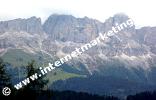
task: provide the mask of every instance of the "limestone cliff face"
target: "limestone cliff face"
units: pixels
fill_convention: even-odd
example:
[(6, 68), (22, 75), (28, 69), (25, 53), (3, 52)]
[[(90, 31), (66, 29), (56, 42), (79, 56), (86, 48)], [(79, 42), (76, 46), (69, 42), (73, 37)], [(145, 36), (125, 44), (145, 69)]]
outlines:
[(7, 21), (1, 21), (0, 24), (0, 33), (9, 32), (7, 31), (16, 32), (24, 31), (30, 33), (41, 33), (43, 32), (41, 23), (41, 19), (40, 18), (32, 17), (31, 18), (25, 19), (18, 19)]
[(102, 29), (100, 28), (104, 25), (102, 23), (96, 20), (90, 19), (86, 17), (84, 18), (76, 18), (70, 15), (51, 15), (44, 24), (43, 27), (44, 31), (51, 37), (49, 38), (53, 40), (64, 41), (62, 42), (68, 41), (79, 42), (83, 43), (87, 42), (92, 39), (96, 37), (98, 34), (98, 32)]
[(41, 20), (40, 18), (32, 17), (31, 18), (25, 19), (18, 19), (7, 21), (1, 21), (0, 24), (0, 49), (2, 49), (1, 52), (4, 49), (12, 48), (17, 49), (24, 49), (31, 52), (38, 50), (40, 41), (45, 37), (45, 34), (42, 28)]

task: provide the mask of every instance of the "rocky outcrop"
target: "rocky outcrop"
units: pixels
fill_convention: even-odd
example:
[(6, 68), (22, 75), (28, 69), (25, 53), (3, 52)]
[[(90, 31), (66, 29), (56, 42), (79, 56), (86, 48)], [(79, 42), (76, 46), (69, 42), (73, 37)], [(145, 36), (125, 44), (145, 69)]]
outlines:
[(100, 22), (96, 20), (90, 19), (86, 17), (84, 18), (76, 18), (70, 15), (51, 15), (44, 24), (43, 27), (44, 31), (49, 35), (51, 40), (56, 40), (65, 42), (66, 41), (71, 41), (81, 43), (79, 42), (83, 43), (87, 42), (92, 39), (96, 37), (97, 36), (99, 31), (101, 31), (103, 24)]
[(30, 33), (41, 33), (43, 32), (41, 23), (41, 19), (40, 18), (32, 17), (31, 18), (25, 19), (18, 19), (7, 21), (1, 21), (0, 24), (0, 33), (9, 32), (7, 31), (13, 32), (17, 32), (24, 31)]

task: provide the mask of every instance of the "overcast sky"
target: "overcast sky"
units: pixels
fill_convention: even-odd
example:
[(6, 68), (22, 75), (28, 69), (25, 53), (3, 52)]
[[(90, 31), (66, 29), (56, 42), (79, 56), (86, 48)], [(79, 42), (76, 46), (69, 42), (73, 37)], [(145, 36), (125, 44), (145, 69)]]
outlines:
[(155, 12), (156, 8), (156, 4), (155, 0), (0, 0), (0, 20), (8, 20), (16, 18), (27, 18), (33, 16), (41, 17), (43, 22), (49, 15), (50, 15), (54, 13), (63, 14), (69, 14), (73, 15), (77, 17), (82, 17), (86, 16), (92, 18), (97, 19), (103, 22), (108, 18), (111, 16), (112, 16), (117, 13), (124, 13), (126, 14), (134, 20), (135, 24), (137, 27), (144, 26), (156, 26), (156, 16)]

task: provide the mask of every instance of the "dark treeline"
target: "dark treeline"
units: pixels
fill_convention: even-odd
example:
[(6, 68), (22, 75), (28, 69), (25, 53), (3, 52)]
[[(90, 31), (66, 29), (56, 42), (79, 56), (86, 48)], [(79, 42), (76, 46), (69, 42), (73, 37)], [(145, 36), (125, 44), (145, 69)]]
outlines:
[(156, 100), (156, 91), (152, 91), (154, 92), (145, 92), (139, 93), (135, 95), (131, 95), (127, 96), (127, 100)]
[(21, 100), (25, 99), (36, 100), (156, 100), (156, 92), (145, 92), (139, 93), (135, 95), (131, 95), (127, 96), (127, 99), (118, 99), (117, 97), (109, 96), (104, 96), (94, 95), (86, 93), (81, 92), (67, 91), (61, 91), (63, 92), (58, 91), (54, 91), (50, 90), (42, 91), (40, 93), (35, 91), (36, 90), (26, 91), (20, 91), (22, 90), (18, 91), (17, 93), (17, 91), (12, 94), (11, 95), (7, 97), (3, 96), (0, 97), (1, 100)]
[[(4, 96), (1, 92), (0, 95), (0, 100), (21, 100), (25, 99), (36, 100), (121, 100), (116, 97), (112, 96), (101, 96), (93, 94), (85, 93), (81, 92), (67, 91), (59, 91), (47, 90), (43, 90), (46, 88), (43, 88), (47, 85), (48, 81), (43, 77), (39, 78), (38, 80), (30, 81), (30, 84), (29, 84), (21, 89), (20, 90), (16, 90), (12, 85), (11, 78), (9, 74), (6, 70), (6, 66), (2, 59), (0, 59), (0, 87), (1, 91), (6, 86), (11, 88), (11, 94), (8, 96)], [(127, 100), (156, 100), (156, 92), (144, 92), (139, 94), (127, 96)], [(29, 62), (28, 65), (26, 67), (26, 77), (28, 77), (37, 72), (39, 71), (34, 67), (35, 62), (33, 60), (30, 64)]]
[(40, 93), (35, 91), (36, 90), (33, 90), (29, 91), (19, 91), (15, 93), (10, 95), (11, 96), (5, 97), (3, 95), (3, 99), (6, 100), (21, 100), (25, 99), (38, 100), (120, 100), (116, 97), (110, 96), (104, 96), (94, 95), (86, 93), (80, 92), (79, 93), (72, 91), (61, 91), (63, 92), (58, 91), (54, 91), (50, 90), (42, 91)]

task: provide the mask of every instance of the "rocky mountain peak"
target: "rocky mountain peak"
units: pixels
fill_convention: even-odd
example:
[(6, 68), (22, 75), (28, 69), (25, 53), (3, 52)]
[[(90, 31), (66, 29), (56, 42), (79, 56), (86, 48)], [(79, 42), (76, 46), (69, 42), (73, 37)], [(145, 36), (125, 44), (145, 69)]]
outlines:
[(43, 32), (41, 23), (41, 19), (40, 18), (32, 17), (31, 18), (25, 19), (20, 19), (22, 18), (6, 21), (1, 21), (0, 24), (0, 33), (8, 32), (8, 31), (12, 32), (16, 31), (17, 32), (24, 31), (30, 33), (41, 33)]
[[(107, 19), (106, 19), (104, 23), (105, 31), (109, 30), (113, 27), (111, 26), (117, 26), (115, 25), (120, 24), (127, 21), (127, 20), (131, 18), (126, 15), (127, 14), (121, 13), (117, 13), (119, 14), (115, 14), (114, 16)], [(123, 30), (131, 33), (135, 33), (135, 24), (133, 27)]]
[(97, 36), (97, 34), (102, 24), (101, 22), (87, 18), (88, 17), (82, 18), (76, 18), (70, 15), (52, 15), (48, 18), (47, 22), (46, 20), (43, 26), (44, 31), (49, 35), (50, 35), (51, 40), (67, 41), (80, 42), (86, 42), (92, 39), (93, 39), (93, 37)]

